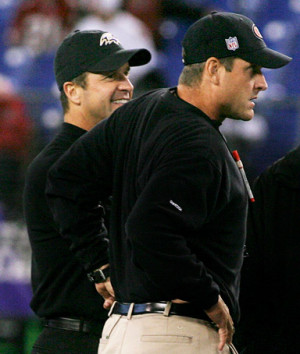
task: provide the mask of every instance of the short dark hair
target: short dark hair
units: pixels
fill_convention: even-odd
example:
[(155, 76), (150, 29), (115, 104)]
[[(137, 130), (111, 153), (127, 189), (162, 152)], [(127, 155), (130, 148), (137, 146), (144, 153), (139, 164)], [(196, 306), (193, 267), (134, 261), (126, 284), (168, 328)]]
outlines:
[[(201, 81), (204, 68), (206, 62), (201, 62), (203, 63), (197, 63), (189, 65), (186, 65), (183, 69), (181, 74), (179, 78), (179, 84), (182, 84), (188, 86), (192, 86), (196, 83)], [(237, 57), (228, 57), (220, 59), (219, 60), (226, 70), (227, 71), (231, 72), (233, 65), (233, 63), (236, 58)]]
[[(87, 72), (85, 72), (76, 77), (72, 80), (70, 81), (85, 89), (87, 84), (86, 77), (87, 79)], [(67, 97), (63, 89), (62, 89), (60, 93), (60, 99), (64, 114), (68, 112), (69, 108), (69, 102)]]

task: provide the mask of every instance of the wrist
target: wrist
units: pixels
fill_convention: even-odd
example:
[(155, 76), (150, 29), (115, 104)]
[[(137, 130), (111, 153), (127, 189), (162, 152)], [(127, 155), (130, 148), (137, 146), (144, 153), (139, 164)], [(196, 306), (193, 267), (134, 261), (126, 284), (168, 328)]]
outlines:
[(88, 278), (91, 282), (96, 283), (96, 284), (105, 282), (110, 276), (110, 270), (109, 266), (104, 268), (104, 266), (103, 266), (87, 274)]

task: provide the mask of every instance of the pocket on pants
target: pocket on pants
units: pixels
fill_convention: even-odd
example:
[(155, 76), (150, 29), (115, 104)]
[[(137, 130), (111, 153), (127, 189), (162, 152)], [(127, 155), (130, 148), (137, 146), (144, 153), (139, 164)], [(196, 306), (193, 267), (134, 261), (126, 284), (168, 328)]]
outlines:
[(192, 342), (192, 337), (187, 336), (169, 335), (142, 335), (141, 337), (141, 341), (143, 342), (162, 343), (184, 343), (188, 344)]
[(109, 318), (106, 322), (103, 329), (102, 334), (100, 341), (100, 345), (105, 345), (108, 341), (113, 330), (117, 324), (120, 320), (122, 316), (123, 315), (117, 315), (115, 314), (110, 317)]

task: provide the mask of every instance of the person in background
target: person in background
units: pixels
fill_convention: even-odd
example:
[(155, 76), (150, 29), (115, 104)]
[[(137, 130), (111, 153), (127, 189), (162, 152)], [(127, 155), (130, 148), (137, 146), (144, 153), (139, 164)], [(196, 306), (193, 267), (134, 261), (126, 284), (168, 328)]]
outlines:
[(237, 333), (240, 347), (244, 349), (243, 353), (271, 354), (295, 354), (299, 352), (298, 343), (299, 322), (297, 316), (300, 312), (299, 300), (300, 294), (300, 289), (298, 284), (300, 275), (300, 264), (299, 260), (300, 248), (300, 240), (299, 236), (300, 224), (300, 145), (266, 169), (254, 182), (253, 190), (255, 201), (249, 214), (247, 242), (247, 248), (248, 256), (245, 260), (242, 271), (241, 292), (241, 308), (242, 314), (240, 326)]
[(147, 66), (141, 66), (132, 73), (131, 78), (132, 82), (136, 88), (139, 87), (138, 92), (135, 90), (135, 96), (140, 95), (151, 88), (151, 85), (157, 84), (151, 82), (150, 74), (157, 71), (158, 61), (158, 55), (152, 34), (146, 24), (130, 12), (123, 8), (123, 0), (83, 0), (80, 5), (84, 11), (82, 16), (74, 23), (74, 29), (84, 30), (99, 29), (104, 28), (118, 38), (125, 48), (129, 49), (142, 46), (150, 51), (152, 56), (151, 61)]
[[(93, 251), (87, 263), (83, 263), (77, 248), (73, 246), (70, 239), (62, 236), (55, 224), (44, 194), (47, 174), (50, 167), (81, 136), (132, 98), (133, 88), (129, 78), (130, 67), (143, 65), (149, 62), (151, 55), (146, 49), (137, 49), (125, 50), (117, 39), (111, 33), (97, 30), (93, 31), (75, 31), (67, 36), (57, 50), (55, 61), (55, 73), (57, 84), (61, 93), (61, 102), (64, 114), (64, 122), (60, 131), (52, 142), (48, 144), (32, 162), (27, 171), (24, 192), (24, 213), (30, 242), (32, 249), (32, 282), (33, 296), (30, 307), (44, 321), (44, 328), (34, 345), (32, 353), (68, 353), (89, 354), (96, 353), (103, 325), (107, 317), (107, 311), (103, 309), (103, 301), (90, 280), (97, 282), (102, 280), (97, 274), (88, 274), (102, 265), (98, 263), (102, 256), (103, 248), (97, 239), (91, 246)], [(97, 220), (95, 231), (100, 241), (102, 237), (106, 241), (106, 230), (103, 224), (103, 208), (99, 206), (93, 210), (93, 215)]]
[[(248, 198), (245, 184), (225, 139), (218, 128), (226, 118), (249, 121), (253, 118), (255, 102), (260, 92), (268, 88), (261, 68), (279, 68), (289, 63), (291, 58), (268, 48), (253, 21), (243, 15), (223, 12), (213, 12), (192, 24), (184, 36), (182, 53), (184, 66), (176, 87), (155, 90), (129, 102), (95, 127), (72, 146), (70, 150), (50, 169), (46, 190), (48, 202), (62, 234), (71, 240), (73, 251), (87, 262), (97, 257), (100, 265), (109, 264), (113, 293), (105, 282), (96, 287), (105, 299), (104, 306), (110, 309), (109, 318), (104, 327), (99, 348), (99, 353), (201, 353), (210, 354), (222, 349), (225, 354), (235, 350), (232, 344), (234, 326), (239, 320), (239, 285), (245, 239)], [(109, 228), (109, 244), (101, 240), (103, 249), (107, 248), (108, 256), (92, 248), (98, 237), (99, 220), (93, 213), (98, 204), (109, 195), (113, 195)]]
[(37, 0), (26, 0), (21, 2), (17, 10), (11, 26), (8, 31), (8, 38), (11, 46), (24, 46), (28, 48), (34, 56), (42, 55), (42, 53), (54, 51), (66, 35), (71, 31), (73, 23), (77, 18), (77, 8), (71, 4), (68, 0), (45, 0), (41, 1)]
[(3, 91), (3, 85), (0, 91), (0, 104), (1, 108), (0, 113), (0, 203), (2, 206), (5, 219), (12, 220), (20, 219), (22, 215), (22, 203), (19, 196), (23, 188), (23, 179), (24, 171), (30, 158), (30, 150), (32, 146), (31, 142), (34, 135), (34, 125), (29, 114), (25, 101), (21, 96), (12, 90), (11, 92)]

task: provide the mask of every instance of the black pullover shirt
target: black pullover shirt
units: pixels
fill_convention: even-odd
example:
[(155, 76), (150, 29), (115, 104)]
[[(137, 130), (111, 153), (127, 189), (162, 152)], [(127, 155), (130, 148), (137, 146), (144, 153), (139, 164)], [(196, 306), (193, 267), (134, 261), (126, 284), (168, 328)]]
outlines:
[(79, 318), (88, 320), (107, 319), (107, 312), (103, 308), (103, 299), (97, 292), (94, 285), (88, 280), (86, 272), (83, 267), (74, 256), (70, 249), (71, 245), (70, 241), (61, 237), (56, 227), (45, 197), (45, 186), (48, 171), (52, 164), (80, 137), (87, 131), (67, 123), (63, 123), (62, 129), (52, 142), (47, 145), (28, 167), (24, 191), (24, 212), (30, 241), (32, 249), (32, 281), (33, 297), (31, 303), (31, 307), (38, 316), (44, 318), (64, 317)]
[(299, 235), (300, 221), (300, 145), (269, 166), (254, 182), (253, 187), (254, 196), (256, 200), (251, 209), (248, 220), (247, 247), (249, 255), (245, 260), (242, 272), (241, 291), (241, 331), (237, 333), (237, 339), (242, 335), (240, 342), (248, 347), (245, 353), (270, 354), (289, 354), (298, 353), (298, 335), (300, 327), (298, 317), (300, 310), (299, 300), (300, 296), (299, 278), (300, 274), (300, 239)]
[(114, 112), (111, 117), (99, 124), (75, 143), (50, 171), (47, 190), (49, 204), (63, 236), (72, 242), (72, 250), (87, 268), (94, 264), (95, 268), (106, 263), (108, 255), (105, 251), (99, 258), (99, 249), (105, 250), (105, 239), (97, 233), (97, 220), (93, 212), (100, 200), (112, 195), (112, 203), (109, 238), (109, 253), (111, 268), (111, 279), (117, 301), (130, 302), (168, 301), (177, 298), (192, 302), (205, 309), (215, 304), (220, 293), (229, 308), (235, 321), (239, 316), (238, 298), (243, 245), (245, 240), (245, 223), (247, 208), (247, 197), (244, 185), (238, 169), (218, 128), (219, 124), (211, 120), (197, 108), (175, 96), (170, 89), (160, 89), (135, 99)]

